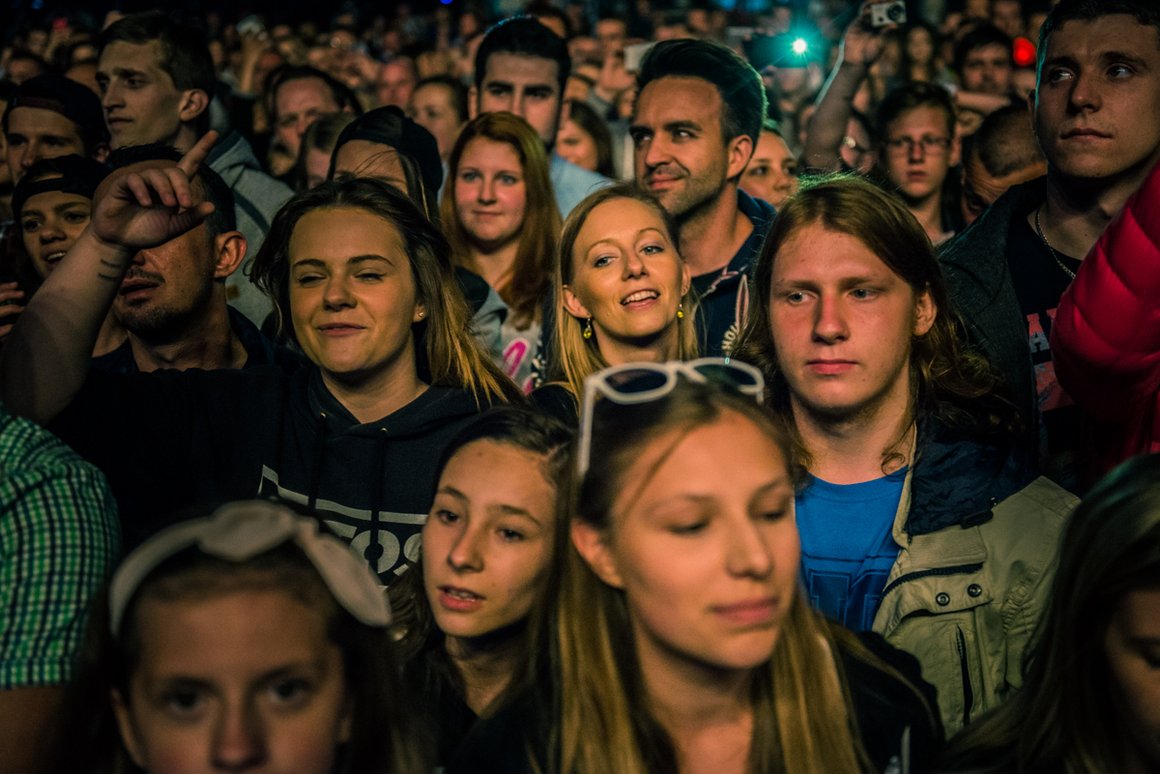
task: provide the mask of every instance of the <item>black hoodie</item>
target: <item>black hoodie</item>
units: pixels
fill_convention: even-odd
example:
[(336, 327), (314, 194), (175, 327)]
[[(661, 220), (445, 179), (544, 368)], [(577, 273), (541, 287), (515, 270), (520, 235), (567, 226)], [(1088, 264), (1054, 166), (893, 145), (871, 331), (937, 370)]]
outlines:
[(408, 405), (373, 423), (361, 424), (326, 390), (317, 367), (308, 367), (290, 375), (273, 366), (242, 370), (162, 372), (147, 374), (109, 374), (93, 371), (75, 400), (49, 428), (107, 474), (120, 508), (126, 546), (130, 548), (173, 520), (168, 514), (233, 499), (273, 495), (308, 506), (361, 553), (386, 584), (408, 556), (418, 556), (418, 535), (433, 496), (435, 464), (453, 434), (481, 410), (471, 395), (460, 389), (432, 386)]

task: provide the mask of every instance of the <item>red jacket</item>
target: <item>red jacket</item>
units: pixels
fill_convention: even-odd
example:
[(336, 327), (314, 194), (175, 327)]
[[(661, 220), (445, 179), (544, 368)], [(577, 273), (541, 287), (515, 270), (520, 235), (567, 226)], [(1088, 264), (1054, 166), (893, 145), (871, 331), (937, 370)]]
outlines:
[(1059, 383), (1093, 421), (1091, 431), (1097, 472), (1101, 474), (1132, 455), (1160, 451), (1160, 168), (1158, 164), (1097, 241), (1060, 302), (1051, 338), (1051, 349)]

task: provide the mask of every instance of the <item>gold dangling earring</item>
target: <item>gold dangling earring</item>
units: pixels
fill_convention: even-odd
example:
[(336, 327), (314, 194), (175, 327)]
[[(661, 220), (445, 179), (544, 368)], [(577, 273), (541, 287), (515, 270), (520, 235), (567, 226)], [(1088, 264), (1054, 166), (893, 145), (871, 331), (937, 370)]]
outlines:
[(678, 308), (676, 314), (677, 319), (684, 319), (685, 315), (683, 308), (683, 303), (679, 303)]
[(587, 340), (591, 339), (593, 335), (592, 322), (592, 318), (588, 317), (582, 332), (583, 339)]

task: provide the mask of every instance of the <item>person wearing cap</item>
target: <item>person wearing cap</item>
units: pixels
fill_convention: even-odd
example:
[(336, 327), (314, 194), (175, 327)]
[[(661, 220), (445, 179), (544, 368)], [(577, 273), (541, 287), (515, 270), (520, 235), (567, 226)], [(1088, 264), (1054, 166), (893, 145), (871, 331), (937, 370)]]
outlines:
[(431, 770), (404, 695), (391, 631), (392, 613), (386, 596), (365, 564), (316, 520), (275, 502), (253, 500), (227, 503), (210, 514), (175, 524), (134, 550), (117, 569), (108, 592), (95, 607), (101, 625), (93, 624), (81, 687), (66, 723), (75, 737), (58, 762), (60, 771), (280, 771), (301, 774), (398, 774)]
[[(91, 218), (93, 194), (110, 170), (102, 163), (77, 155), (69, 155), (39, 161), (31, 166), (14, 190), (13, 210), (27, 260), (17, 273), (17, 282), (25, 286), (29, 295), (53, 271), (87, 226)], [(126, 331), (111, 312), (102, 324), (93, 353), (95, 357), (111, 352), (126, 343)], [(12, 322), (0, 327), (0, 338), (9, 334)], [(10, 315), (22, 311), (22, 307), (8, 306), (4, 311)]]
[[(209, 105), (217, 83), (208, 45), (200, 31), (176, 22), (158, 10), (126, 16), (104, 30), (99, 40), (100, 52), (97, 77), (113, 148), (152, 143), (167, 144), (185, 153), (209, 127)], [(292, 193), (289, 187), (264, 173), (247, 140), (236, 131), (229, 130), (218, 140), (207, 163), (233, 191), (236, 227), (246, 238), (251, 255), (255, 255), (270, 227), (274, 215)], [(230, 302), (256, 324), (261, 325), (273, 308), (263, 294), (248, 279), (248, 262), (226, 280)]]
[(41, 159), (73, 154), (104, 161), (109, 149), (109, 136), (104, 121), (99, 100), (92, 92), (82, 85), (56, 74), (44, 74), (28, 80), (19, 87), (4, 113), (2, 121), (6, 144), (6, 160), (14, 180), (18, 182), (32, 164)]
[(6, 774), (37, 774), (46, 771), (49, 757), (59, 743), (57, 729), (67, 683), (73, 678), (90, 602), (110, 574), (121, 550), (116, 506), (103, 475), (52, 435), (26, 420), (17, 418), (0, 404), (0, 766)]
[(405, 115), (401, 108), (392, 105), (375, 109), (357, 117), (343, 129), (334, 147), (328, 179), (343, 177), (372, 177), (386, 182), (409, 196), (431, 221), (437, 223), (439, 215), (437, 196), (443, 181), (443, 167), (436, 140), (427, 130)]

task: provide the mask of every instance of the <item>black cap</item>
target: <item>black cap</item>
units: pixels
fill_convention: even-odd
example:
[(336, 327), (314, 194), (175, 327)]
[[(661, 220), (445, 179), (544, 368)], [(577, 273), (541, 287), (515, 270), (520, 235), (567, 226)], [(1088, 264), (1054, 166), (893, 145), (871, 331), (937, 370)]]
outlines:
[(331, 174), (339, 150), (345, 143), (356, 140), (362, 140), (389, 146), (402, 155), (411, 158), (419, 169), (426, 195), (433, 200), (443, 183), (443, 167), (435, 138), (426, 129), (407, 117), (398, 106), (386, 106), (369, 111), (346, 126), (340, 134), (331, 157)]
[(20, 216), (22, 208), (29, 198), (42, 193), (56, 191), (76, 194), (91, 199), (99, 185), (109, 173), (109, 169), (104, 165), (94, 160), (74, 154), (50, 159), (41, 159), (31, 166), (15, 187), (12, 199), (12, 211), (17, 220)]
[(86, 151), (91, 151), (96, 145), (109, 142), (109, 135), (100, 99), (87, 87), (61, 75), (49, 73), (37, 76), (21, 83), (8, 105), (3, 117), (3, 131), (7, 134), (11, 112), (19, 107), (40, 108), (61, 114), (78, 126), (78, 131), (86, 146)]

